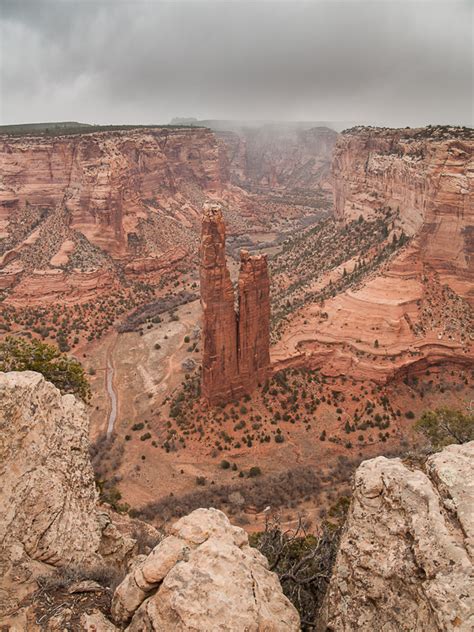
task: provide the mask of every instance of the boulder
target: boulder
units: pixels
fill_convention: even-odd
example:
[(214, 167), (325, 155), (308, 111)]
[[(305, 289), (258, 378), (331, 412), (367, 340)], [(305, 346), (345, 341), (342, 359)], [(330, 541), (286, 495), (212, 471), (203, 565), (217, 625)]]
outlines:
[(117, 629), (100, 611), (96, 610), (91, 613), (85, 613), (81, 616), (80, 623), (80, 630), (83, 632), (116, 632)]
[(322, 620), (318, 629), (340, 631), (370, 630), (374, 632), (427, 632), (446, 631), (467, 632), (474, 629), (473, 509), (474, 505), (474, 442), (462, 445), (453, 445), (428, 458), (424, 470), (411, 468), (399, 459), (376, 458), (362, 463), (356, 472), (353, 497), (326, 599)]
[(140, 561), (125, 578), (114, 594), (111, 613), (117, 623), (124, 624), (130, 621), (128, 632), (148, 630), (163, 630), (204, 632), (245, 630), (249, 632), (286, 632), (299, 630), (299, 617), (297, 611), (283, 594), (277, 576), (269, 571), (266, 558), (248, 544), (248, 537), (242, 529), (231, 525), (224, 513), (214, 509), (198, 509), (178, 521), (171, 529), (171, 534), (156, 547), (146, 559)]

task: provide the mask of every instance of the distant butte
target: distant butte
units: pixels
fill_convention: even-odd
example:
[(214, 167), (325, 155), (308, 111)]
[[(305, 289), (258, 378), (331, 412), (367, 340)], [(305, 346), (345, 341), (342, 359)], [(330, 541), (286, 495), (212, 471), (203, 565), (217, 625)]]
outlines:
[(269, 366), (269, 326), (270, 316), (269, 283), (267, 260), (265, 255), (252, 256), (246, 251), (241, 251), (241, 262), (238, 286), (238, 313), (234, 307), (235, 295), (225, 257), (225, 226), (220, 205), (213, 203), (206, 203), (203, 210), (200, 258), (201, 303), (203, 310), (203, 327), (202, 396), (210, 406), (228, 402), (250, 392), (267, 378)]

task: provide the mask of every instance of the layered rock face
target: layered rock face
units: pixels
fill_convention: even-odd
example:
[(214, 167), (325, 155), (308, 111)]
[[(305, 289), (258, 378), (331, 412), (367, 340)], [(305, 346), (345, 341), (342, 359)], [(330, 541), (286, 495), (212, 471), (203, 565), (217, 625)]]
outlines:
[[(362, 217), (367, 219), (379, 217), (389, 206), (398, 216), (386, 225), (388, 239), (398, 239), (402, 230), (409, 239), (375, 272), (370, 273), (343, 292), (324, 302), (325, 319), (318, 318), (322, 309), (315, 303), (304, 310), (294, 326), (289, 327), (274, 356), (280, 367), (290, 360), (296, 364), (320, 367), (330, 375), (347, 375), (384, 381), (411, 371), (422, 371), (433, 365), (452, 362), (468, 367), (474, 362), (474, 349), (472, 331), (474, 320), (474, 260), (473, 251), (474, 202), (473, 195), (474, 167), (474, 131), (461, 128), (428, 128), (418, 129), (354, 128), (339, 135), (334, 152), (333, 171), (335, 212), (342, 225)], [(336, 281), (343, 273), (344, 266), (350, 272), (356, 263), (350, 259), (335, 272)], [(370, 259), (375, 253), (365, 252), (358, 257)]]
[[(114, 271), (114, 263), (132, 264), (125, 272), (163, 267), (163, 260), (174, 259), (178, 250), (181, 258), (196, 247), (201, 205), (205, 196), (223, 195), (223, 178), (221, 153), (213, 133), (206, 129), (149, 129), (101, 132), (51, 137), (36, 136), (16, 137), (4, 135), (0, 137), (0, 170), (2, 174), (0, 195), (0, 286), (14, 288), (25, 275), (29, 276), (35, 271), (47, 272), (41, 279), (44, 288), (37, 287), (38, 296), (47, 294), (50, 282), (56, 283), (61, 275), (69, 275), (73, 269), (76, 275), (99, 270)], [(138, 267), (133, 265), (136, 259), (140, 260)], [(65, 279), (64, 294), (68, 291)]]
[(308, 191), (322, 188), (330, 190), (330, 169), (333, 149), (338, 135), (334, 130), (324, 127), (305, 129), (281, 125), (267, 125), (256, 128), (249, 127), (227, 132), (218, 132), (217, 137), (224, 147), (228, 158), (228, 168), (231, 182), (250, 191), (270, 191), (274, 193), (279, 190), (294, 191)]
[(224, 513), (214, 509), (198, 509), (174, 524), (169, 535), (145, 558), (137, 559), (134, 567), (117, 589), (113, 598), (112, 613), (115, 620), (122, 625), (130, 622), (127, 631), (134, 632), (145, 630), (166, 630), (208, 632), (246, 630), (250, 632), (295, 632), (300, 629), (298, 613), (282, 592), (277, 576), (268, 570), (267, 559), (248, 544), (248, 536), (242, 529), (232, 526)]
[(474, 505), (474, 442), (462, 445), (452, 445), (428, 458), (424, 471), (407, 467), (401, 460), (381, 457), (362, 463), (356, 473), (352, 501), (329, 588), (325, 613), (319, 629), (336, 631), (369, 630), (377, 632), (471, 631), (474, 626), (474, 539), (474, 525), (472, 513)]
[(354, 128), (340, 135), (335, 149), (333, 164), (335, 214), (345, 221), (356, 218), (361, 214), (366, 217), (376, 208), (387, 206), (398, 209), (406, 234), (417, 234), (412, 247), (418, 261), (430, 265), (440, 276), (441, 282), (449, 283), (457, 293), (474, 303), (474, 268), (473, 245), (474, 207), (474, 130), (454, 128), (393, 129), (377, 128)]
[(235, 296), (225, 257), (225, 226), (220, 205), (210, 203), (204, 206), (202, 224), (200, 277), (201, 301), (203, 312), (202, 338), (203, 342), (202, 381), (201, 389), (204, 400), (213, 405), (235, 399), (250, 391), (266, 377), (269, 364), (269, 322), (270, 312), (268, 271), (266, 257), (262, 255), (252, 256), (242, 251), (238, 290), (239, 313), (235, 309)]

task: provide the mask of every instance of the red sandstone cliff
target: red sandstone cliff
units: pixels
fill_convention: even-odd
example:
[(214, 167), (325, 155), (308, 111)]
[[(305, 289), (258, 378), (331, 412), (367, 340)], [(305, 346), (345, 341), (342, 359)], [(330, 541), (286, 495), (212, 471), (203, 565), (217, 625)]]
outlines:
[[(117, 263), (126, 266), (125, 273), (137, 274), (142, 270), (160, 269), (165, 259), (176, 260), (176, 253), (195, 252), (200, 222), (200, 208), (205, 197), (223, 196), (226, 182), (222, 175), (223, 161), (214, 133), (206, 129), (154, 129), (150, 128), (58, 136), (0, 136), (0, 169), (2, 176), (0, 187), (0, 282), (3, 288), (15, 286), (24, 275), (31, 275), (34, 270), (46, 271), (45, 283), (51, 272), (62, 271), (67, 277), (72, 267), (79, 273), (102, 269), (112, 270)], [(44, 296), (50, 291), (45, 286)]]
[(241, 263), (238, 286), (239, 306), (238, 332), (239, 338), (238, 346), (239, 350), (238, 361), (240, 378), (247, 392), (253, 390), (258, 383), (262, 383), (266, 380), (270, 361), (269, 352), (269, 323), (270, 319), (269, 280), (266, 255), (251, 256), (245, 251), (241, 251)]
[(202, 379), (202, 396), (211, 405), (230, 401), (250, 392), (260, 382), (266, 380), (269, 364), (269, 322), (270, 312), (268, 275), (266, 255), (251, 256), (244, 250), (241, 255), (241, 266), (238, 286), (239, 290), (239, 313), (236, 313), (234, 292), (225, 257), (225, 226), (220, 205), (207, 203), (204, 207), (202, 223), (200, 272), (201, 302), (203, 310), (202, 338), (203, 342)]
[(401, 229), (412, 238), (375, 274), (370, 274), (362, 281), (324, 303), (325, 319), (320, 318), (320, 305), (309, 305), (293, 316), (281, 340), (272, 351), (272, 360), (280, 367), (292, 364), (318, 366), (328, 373), (387, 379), (396, 374), (402, 375), (411, 370), (424, 370), (432, 364), (456, 362), (469, 367), (474, 363), (473, 327), (474, 319), (474, 206), (473, 202), (474, 154), (474, 134), (472, 130), (457, 128), (392, 129), (380, 128), (354, 128), (341, 134), (336, 145), (332, 169), (334, 186), (335, 213), (343, 223), (362, 217), (369, 218), (382, 208), (399, 209), (399, 218), (386, 228), (398, 235)]
[(203, 325), (202, 330), (203, 340), (202, 393), (205, 399), (212, 403), (241, 395), (237, 378), (238, 373), (237, 344), (237, 328), (233, 288), (225, 257), (225, 225), (219, 205), (207, 204), (204, 208), (202, 223), (200, 277), (201, 302), (203, 310)]
[(372, 210), (384, 206), (398, 207), (405, 232), (416, 236), (412, 246), (413, 260), (428, 264), (440, 274), (441, 281), (448, 283), (462, 296), (474, 303), (474, 136), (473, 130), (454, 128), (392, 129), (378, 128), (355, 128), (341, 134), (335, 149), (333, 165), (335, 213), (343, 220), (370, 215)]

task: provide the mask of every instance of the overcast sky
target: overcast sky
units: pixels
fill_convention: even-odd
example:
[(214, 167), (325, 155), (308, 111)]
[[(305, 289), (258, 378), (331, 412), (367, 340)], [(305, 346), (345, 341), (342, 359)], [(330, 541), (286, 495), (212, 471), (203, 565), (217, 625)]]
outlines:
[(7, 123), (70, 120), (100, 123), (163, 123), (176, 116), (193, 116), (197, 118), (354, 121), (398, 126), (443, 123), (473, 125), (473, 2), (469, 0), (410, 0), (279, 2), (208, 1), (110, 0), (0, 0), (0, 122)]

